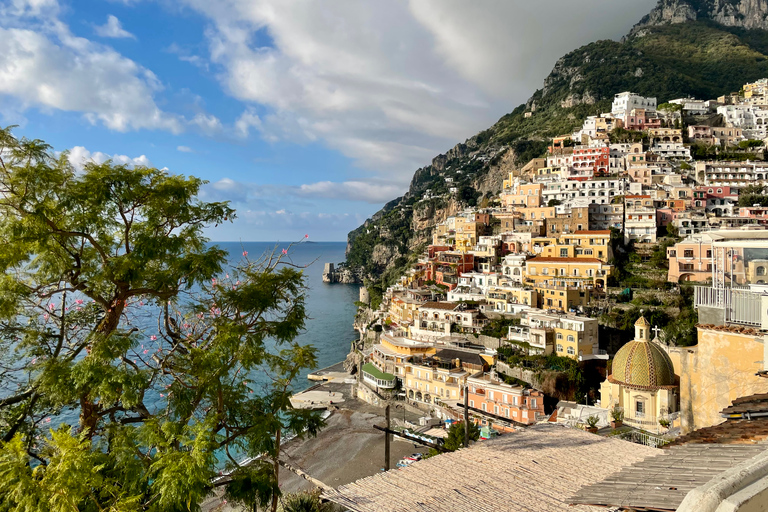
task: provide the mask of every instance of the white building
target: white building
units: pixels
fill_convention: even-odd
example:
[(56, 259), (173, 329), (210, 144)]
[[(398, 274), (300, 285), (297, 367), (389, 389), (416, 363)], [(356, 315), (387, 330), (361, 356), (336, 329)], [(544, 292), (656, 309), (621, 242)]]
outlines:
[(656, 243), (657, 226), (656, 219), (656, 209), (653, 204), (653, 200), (650, 195), (626, 195), (625, 200), (624, 242), (628, 243), (632, 240), (641, 243)]
[(596, 180), (577, 181), (573, 180), (555, 181), (545, 184), (542, 191), (543, 200), (543, 204), (547, 204), (550, 200), (555, 199), (565, 204), (570, 204), (573, 200), (581, 206), (585, 206), (589, 204), (609, 204), (613, 197), (624, 194), (626, 190), (626, 181), (622, 179), (600, 179)]
[(522, 254), (508, 254), (502, 259), (501, 266), (503, 277), (514, 283), (522, 283), (525, 266), (526, 255)]
[(684, 114), (691, 115), (703, 115), (709, 112), (708, 102), (704, 100), (699, 100), (691, 98), (682, 98), (678, 99), (670, 100), (669, 103), (682, 105)]
[(691, 160), (690, 149), (681, 143), (661, 142), (650, 147), (651, 152), (664, 158), (671, 159), (678, 159)]
[(589, 230), (604, 230), (612, 228), (622, 229), (624, 221), (624, 203), (613, 204), (589, 204)]
[(612, 106), (612, 114), (616, 117), (622, 117), (634, 109), (643, 109), (647, 112), (656, 112), (656, 98), (648, 98), (629, 92), (623, 92), (615, 95)]
[(704, 184), (708, 186), (729, 186), (735, 189), (739, 189), (752, 184), (765, 184), (768, 179), (768, 162), (720, 162), (716, 161), (712, 162), (700, 162), (695, 162), (695, 175), (699, 180), (702, 173), (704, 176)]

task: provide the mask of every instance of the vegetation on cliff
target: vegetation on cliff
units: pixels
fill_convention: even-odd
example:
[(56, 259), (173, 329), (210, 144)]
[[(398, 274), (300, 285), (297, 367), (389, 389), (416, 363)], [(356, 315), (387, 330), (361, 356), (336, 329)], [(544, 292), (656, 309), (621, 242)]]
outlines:
[[(768, 75), (768, 32), (721, 25), (699, 16), (698, 20), (675, 24), (648, 25), (623, 41), (598, 41), (572, 51), (559, 60), (541, 88), (528, 101), (500, 119), (497, 123), (434, 159), (431, 164), (417, 170), (407, 193), (389, 203), (363, 225), (349, 234), (348, 263), (363, 269), (376, 288), (384, 288), (398, 277), (410, 252), (418, 245), (429, 241), (432, 224), (421, 230), (414, 229), (414, 211), (427, 208), (437, 211), (452, 200), (466, 206), (480, 205), (500, 189), (501, 181), (495, 180), (496, 190), (480, 192), (478, 187), (503, 159), (518, 166), (545, 154), (548, 141), (553, 136), (569, 133), (579, 126), (587, 116), (608, 110), (614, 94), (627, 90), (658, 98), (660, 103), (679, 97), (713, 98), (739, 90), (742, 84)], [(373, 258), (374, 252), (383, 247), (390, 248), (390, 258)]]

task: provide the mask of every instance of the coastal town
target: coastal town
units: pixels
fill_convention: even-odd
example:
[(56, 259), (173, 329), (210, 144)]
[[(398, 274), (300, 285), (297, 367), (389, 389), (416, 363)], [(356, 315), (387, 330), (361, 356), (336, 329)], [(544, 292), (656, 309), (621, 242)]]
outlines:
[[(361, 333), (346, 363), (356, 371), (355, 397), (378, 406), (395, 405), (424, 414), (420, 425), (401, 424), (403, 435), (440, 443), (450, 426), (468, 420), (481, 428), (480, 439), (496, 439), (499, 453), (549, 435), (563, 442), (551, 455), (564, 458), (580, 429), (607, 442), (582, 457), (595, 457), (600, 450), (636, 450), (604, 473), (558, 497), (552, 503), (608, 506), (631, 510), (711, 510), (687, 494), (710, 480), (701, 475), (682, 486), (674, 471), (688, 474), (706, 459), (708, 448), (714, 458), (735, 455), (715, 473), (729, 479), (728, 471), (763, 450), (737, 452), (740, 447), (768, 439), (768, 371), (765, 340), (768, 329), (768, 203), (765, 192), (768, 164), (764, 159), (768, 129), (768, 79), (761, 79), (734, 93), (709, 100), (679, 98), (657, 106), (657, 99), (626, 92), (616, 93), (610, 112), (588, 117), (578, 131), (551, 139), (546, 154), (509, 173), (500, 194), (438, 222), (429, 243), (400, 279), (377, 298), (362, 287), (356, 329)], [(387, 474), (334, 490), (330, 499), (354, 510), (389, 510), (380, 489), (400, 485), (403, 503), (415, 503), (427, 487)], [(679, 455), (668, 476), (672, 492), (655, 492), (636, 476), (659, 452)], [(432, 464), (430, 471), (479, 471), (490, 475), (493, 469), (463, 467), (464, 455), (440, 465), (441, 456), (418, 464)], [(629, 495), (604, 490), (631, 484), (639, 488)], [(699, 451), (687, 466), (680, 454), (693, 448)], [(452, 507), (423, 510), (461, 510), (460, 501)], [(602, 482), (623, 474), (611, 487)], [(555, 471), (568, 472), (564, 462)], [(641, 456), (650, 447), (651, 459)]]

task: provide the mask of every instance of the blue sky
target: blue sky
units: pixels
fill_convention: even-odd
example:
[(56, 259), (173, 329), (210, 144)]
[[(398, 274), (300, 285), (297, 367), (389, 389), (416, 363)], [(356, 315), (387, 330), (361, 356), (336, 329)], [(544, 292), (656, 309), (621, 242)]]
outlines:
[(207, 231), (212, 240), (298, 240), (308, 233), (313, 240), (344, 240), (347, 234), (388, 201), (405, 192), (414, 171), (435, 156), (489, 125), (531, 95), (562, 53), (593, 40), (618, 37), (654, 5), (654, 1), (620, 2), (605, 0), (486, 1), (469, 3), (461, 0), (321, 1), (261, 0), (116, 0), (112, 1), (0, 0), (0, 115), (2, 123), (20, 125), (15, 133), (45, 140), (57, 150), (68, 150), (74, 166), (91, 159), (166, 167), (172, 172), (199, 176), (209, 181), (201, 196), (209, 200), (230, 200), (239, 213), (236, 222)]

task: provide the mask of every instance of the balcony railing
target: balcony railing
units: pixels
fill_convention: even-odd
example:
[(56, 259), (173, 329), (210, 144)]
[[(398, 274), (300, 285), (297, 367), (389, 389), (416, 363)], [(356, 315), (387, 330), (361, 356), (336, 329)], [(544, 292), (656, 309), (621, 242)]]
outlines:
[(725, 322), (753, 326), (761, 326), (761, 295), (748, 289), (738, 289), (697, 286), (695, 290), (695, 306), (698, 310), (699, 306), (721, 309), (725, 310)]

